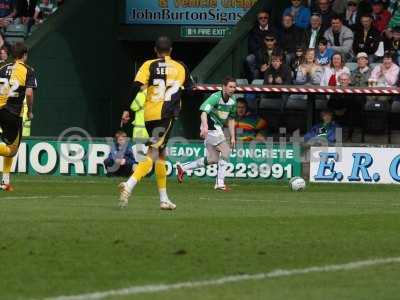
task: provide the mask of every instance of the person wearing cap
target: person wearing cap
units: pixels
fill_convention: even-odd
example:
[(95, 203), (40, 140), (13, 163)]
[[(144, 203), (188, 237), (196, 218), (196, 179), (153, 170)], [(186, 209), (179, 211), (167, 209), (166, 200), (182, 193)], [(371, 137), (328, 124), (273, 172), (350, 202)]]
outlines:
[(354, 35), (351, 29), (344, 25), (340, 16), (334, 16), (331, 22), (331, 27), (325, 31), (324, 36), (328, 42), (328, 46), (334, 50), (334, 51), (339, 53), (343, 55), (346, 59), (350, 59), (353, 57), (353, 53), (352, 48), (354, 39)]
[(358, 53), (363, 52), (367, 54), (370, 58), (371, 62), (375, 60), (374, 57), (375, 54), (378, 49), (381, 39), (381, 35), (372, 25), (373, 21), (371, 15), (368, 14), (361, 17), (361, 26), (356, 30), (354, 35), (353, 50), (354, 53)]
[(351, 78), (352, 86), (360, 87), (364, 87), (368, 86), (368, 82), (371, 75), (371, 69), (369, 66), (369, 58), (366, 52), (361, 52), (356, 55), (357, 61), (357, 68), (351, 72)]
[(285, 9), (283, 15), (292, 15), (294, 19), (294, 24), (298, 27), (303, 29), (307, 29), (309, 27), (310, 23), (310, 19), (311, 13), (309, 8), (302, 5), (302, 0), (291, 0), (291, 6)]
[(388, 10), (384, 8), (382, 0), (371, 0), (372, 10), (373, 26), (381, 33), (383, 33), (388, 26), (389, 22), (391, 18), (391, 14)]
[(321, 15), (317, 13), (313, 13), (310, 20), (310, 24), (311, 24), (310, 28), (306, 30), (305, 37), (306, 35), (305, 42), (306, 40), (305, 45), (309, 48), (316, 48), (318, 47), (318, 43), (320, 39), (323, 35), (322, 24), (322, 20)]
[(277, 47), (278, 49), (277, 40), (275, 36), (272, 32), (267, 32), (265, 35), (263, 45), (258, 51), (256, 54), (256, 62), (255, 67), (252, 71), (252, 75), (254, 79), (255, 78), (259, 79), (264, 78), (264, 74), (266, 70), (270, 67), (272, 59), (272, 54)]
[(329, 144), (334, 144), (336, 141), (336, 129), (339, 127), (333, 119), (333, 112), (330, 110), (323, 110), (320, 115), (321, 117), (321, 122), (315, 125), (306, 133), (304, 137), (304, 141), (315, 144), (316, 141), (325, 142)]

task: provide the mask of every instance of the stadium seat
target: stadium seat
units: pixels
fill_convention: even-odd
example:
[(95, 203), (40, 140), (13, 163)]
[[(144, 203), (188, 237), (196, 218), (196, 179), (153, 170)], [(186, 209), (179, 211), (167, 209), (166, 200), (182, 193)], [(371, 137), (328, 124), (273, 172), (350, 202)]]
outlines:
[(291, 110), (302, 111), (307, 109), (307, 99), (308, 99), (307, 95), (297, 95), (293, 94), (295, 95), (290, 95), (286, 104), (286, 108), (287, 110)]
[(240, 78), (236, 79), (237, 86), (238, 85), (248, 85), (248, 80), (244, 78)]
[(251, 84), (254, 85), (263, 85), (264, 84), (264, 80), (262, 79), (254, 79)]
[(348, 62), (347, 64), (346, 62), (346, 67), (348, 67), (351, 73), (352, 72), (357, 68), (357, 63), (352, 62)]
[(380, 135), (378, 134), (386, 134), (387, 136), (388, 143), (392, 142), (391, 141), (390, 111), (391, 109), (389, 101), (385, 101), (373, 100), (369, 99), (366, 103), (362, 112), (362, 132), (361, 141), (365, 143), (365, 133)]
[(28, 29), (26, 25), (20, 24), (14, 25), (16, 24), (10, 24), (6, 29), (4, 35), (6, 41), (10, 44), (14, 44), (17, 42), (23, 42), (28, 33)]

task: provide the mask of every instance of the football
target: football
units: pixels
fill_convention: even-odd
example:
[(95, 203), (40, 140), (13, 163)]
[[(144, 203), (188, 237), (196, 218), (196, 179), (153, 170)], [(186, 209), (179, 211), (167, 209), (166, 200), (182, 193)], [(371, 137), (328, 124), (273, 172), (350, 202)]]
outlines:
[(306, 187), (306, 183), (304, 179), (300, 177), (292, 177), (289, 182), (289, 186), (292, 191), (301, 191), (305, 189)]

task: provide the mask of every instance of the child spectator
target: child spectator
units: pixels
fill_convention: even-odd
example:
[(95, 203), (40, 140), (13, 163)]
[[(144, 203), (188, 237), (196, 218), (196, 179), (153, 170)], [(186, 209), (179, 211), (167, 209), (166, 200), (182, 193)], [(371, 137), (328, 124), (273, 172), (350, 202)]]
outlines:
[(118, 131), (115, 135), (115, 141), (112, 145), (110, 153), (108, 157), (104, 162), (108, 175), (113, 176), (130, 176), (136, 163), (132, 149), (132, 145), (128, 141), (126, 133), (122, 131)]
[(265, 141), (265, 137), (264, 132), (267, 127), (267, 122), (263, 119), (254, 114), (251, 114), (248, 110), (248, 103), (242, 98), (237, 99), (236, 120), (236, 126), (235, 124), (236, 132), (236, 136), (238, 140), (242, 141), (247, 142), (255, 140), (260, 141)]
[(364, 87), (368, 86), (368, 81), (371, 75), (371, 70), (368, 64), (369, 64), (368, 56), (365, 52), (361, 52), (357, 54), (357, 67), (351, 74), (351, 78), (352, 86), (360, 87)]
[(285, 85), (291, 84), (292, 79), (290, 70), (289, 69), (284, 63), (283, 65), (283, 59), (282, 54), (277, 51), (272, 54), (272, 57), (271, 66), (266, 70), (264, 78), (264, 84), (267, 85)]
[(305, 54), (304, 49), (302, 46), (298, 46), (296, 49), (295, 55), (290, 62), (290, 65), (289, 65), (294, 78), (296, 78), (297, 71), (301, 64), (303, 64)]
[(346, 73), (346, 74), (350, 75), (350, 71), (349, 70), (345, 65), (345, 61), (343, 57), (340, 53), (336, 53), (332, 56), (332, 60), (330, 66), (325, 68), (324, 71), (321, 82), (320, 86), (335, 86), (339, 85), (339, 78), (342, 73)]
[(284, 15), (290, 15), (292, 16), (294, 20), (294, 24), (298, 27), (302, 29), (307, 29), (309, 26), (311, 13), (309, 8), (302, 5), (302, 0), (291, 0), (292, 5), (285, 10), (283, 14)]
[(253, 72), (252, 74), (253, 78), (264, 78), (265, 71), (268, 69), (271, 64), (272, 57), (272, 53), (277, 49), (277, 41), (274, 35), (270, 32), (268, 32), (265, 36), (263, 46), (259, 50), (256, 56), (256, 68)]
[(319, 41), (316, 56), (316, 61), (319, 65), (324, 66), (329, 65), (331, 62), (332, 57), (334, 53), (333, 49), (329, 48), (328, 47), (328, 42), (323, 36)]
[(353, 47), (354, 54), (355, 53), (365, 52), (369, 56), (371, 61), (374, 61), (375, 59), (374, 55), (378, 49), (381, 40), (380, 33), (372, 25), (372, 17), (369, 15), (363, 15), (361, 18), (361, 26), (355, 32)]
[(324, 36), (328, 42), (328, 46), (336, 52), (338, 52), (348, 59), (352, 58), (353, 54), (352, 49), (354, 37), (353, 33), (347, 26), (343, 25), (341, 18), (339, 16), (335, 16), (332, 20), (330, 28), (325, 32)]
[(321, 120), (323, 121), (315, 125), (310, 129), (310, 131), (305, 134), (304, 139), (305, 142), (309, 142), (313, 144), (317, 142), (332, 144), (336, 142), (336, 129), (338, 128), (337, 124), (333, 120), (333, 115), (332, 111), (328, 110), (321, 111)]

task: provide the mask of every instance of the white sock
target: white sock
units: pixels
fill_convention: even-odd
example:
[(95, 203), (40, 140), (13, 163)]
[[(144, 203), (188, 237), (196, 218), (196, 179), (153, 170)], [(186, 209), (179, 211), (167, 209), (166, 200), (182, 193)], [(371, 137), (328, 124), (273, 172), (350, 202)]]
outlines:
[(169, 200), (166, 189), (159, 189), (160, 201), (161, 202), (169, 202)]
[(181, 166), (184, 171), (192, 170), (200, 168), (205, 166), (205, 158), (203, 157), (199, 159), (188, 163), (182, 164)]
[(131, 176), (126, 183), (128, 192), (131, 193), (133, 189), (136, 185), (137, 184), (137, 180)]
[(10, 184), (10, 174), (8, 173), (3, 173), (2, 178), (2, 183), (5, 184)]
[(217, 182), (217, 185), (221, 187), (226, 185), (225, 184), (224, 181), (226, 173), (227, 161), (221, 158), (220, 158), (218, 162)]

